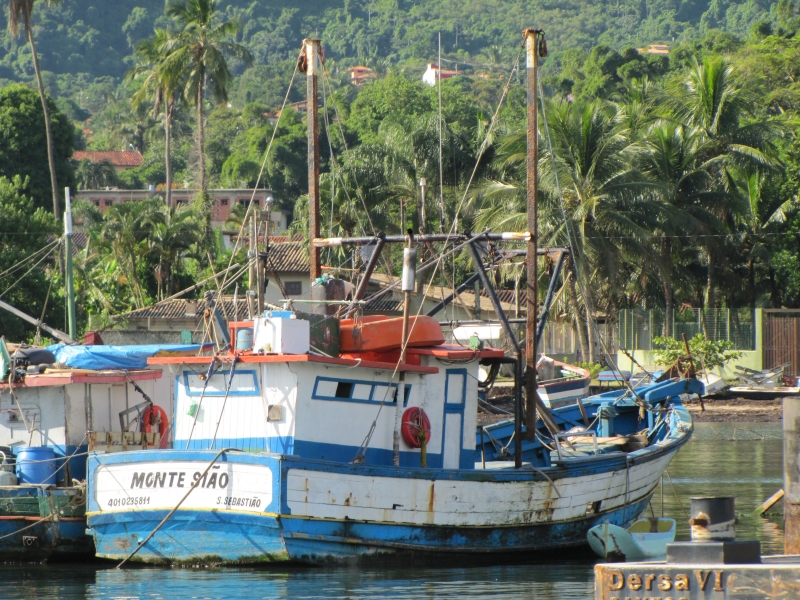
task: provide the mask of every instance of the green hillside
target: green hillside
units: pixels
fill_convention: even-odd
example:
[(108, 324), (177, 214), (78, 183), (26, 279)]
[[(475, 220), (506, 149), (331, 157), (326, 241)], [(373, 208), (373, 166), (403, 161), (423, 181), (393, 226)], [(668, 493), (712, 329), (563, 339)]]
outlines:
[[(443, 51), (448, 58), (468, 62), (495, 46), (506, 56), (519, 39), (522, 27), (532, 26), (545, 28), (556, 58), (564, 49), (589, 48), (601, 42), (618, 48), (658, 42), (677, 43), (702, 36), (710, 29), (718, 28), (734, 34), (745, 34), (751, 25), (768, 14), (773, 3), (766, 0), (712, 0), (619, 0), (615, 1), (489, 0), (318, 0), (298, 8), (297, 3), (278, 0), (267, 2), (236, 0), (219, 2), (226, 15), (237, 17), (242, 25), (241, 40), (254, 56), (256, 65), (268, 65), (294, 56), (303, 37), (321, 36), (328, 56), (342, 61), (367, 63), (385, 60), (394, 65), (430, 60), (436, 56), (438, 33), (442, 34)], [(168, 27), (163, 0), (64, 0), (61, 6), (48, 10), (38, 5), (34, 17), (35, 31), (44, 70), (57, 74), (81, 75), (81, 81), (102, 77), (120, 78), (129, 66), (133, 44), (149, 36), (155, 26)], [(33, 74), (29, 50), (20, 39), (12, 40), (5, 29), (5, 11), (2, 15), (3, 54), (0, 63), (0, 79), (28, 79)]]

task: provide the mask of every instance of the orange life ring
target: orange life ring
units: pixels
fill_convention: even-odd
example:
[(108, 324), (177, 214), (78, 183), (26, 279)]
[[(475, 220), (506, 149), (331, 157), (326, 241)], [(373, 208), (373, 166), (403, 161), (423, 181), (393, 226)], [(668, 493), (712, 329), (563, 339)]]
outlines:
[(415, 448), (421, 448), (421, 443), (419, 433), (424, 430), (425, 434), (426, 445), (430, 442), (431, 436), (431, 424), (427, 415), (423, 409), (419, 407), (413, 407), (406, 410), (402, 416), (401, 433), (403, 438), (410, 447)]
[(159, 406), (155, 405), (150, 405), (142, 414), (141, 420), (142, 426), (142, 431), (148, 433), (152, 432), (153, 427), (157, 424), (160, 437), (159, 449), (165, 449), (168, 442), (169, 422), (167, 414), (165, 410)]

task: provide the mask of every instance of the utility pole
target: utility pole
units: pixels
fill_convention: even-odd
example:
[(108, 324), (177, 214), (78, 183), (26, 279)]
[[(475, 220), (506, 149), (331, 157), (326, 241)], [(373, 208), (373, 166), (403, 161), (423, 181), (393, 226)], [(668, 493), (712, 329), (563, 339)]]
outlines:
[(249, 249), (248, 253), (249, 261), (249, 289), (247, 294), (249, 317), (253, 318), (261, 315), (256, 302), (258, 291), (258, 265), (259, 267), (257, 236), (257, 220), (254, 213), (251, 208), (250, 214), (249, 231)]
[(419, 220), (419, 229), (420, 233), (426, 233), (427, 229), (426, 224), (426, 208), (425, 204), (426, 200), (426, 190), (427, 182), (425, 178), (420, 178), (419, 182), (420, 190)]
[[(253, 211), (253, 224), (255, 245), (254, 246), (255, 253), (256, 277), (256, 283), (257, 287), (256, 291), (257, 315), (261, 317), (264, 311), (264, 297), (265, 281), (264, 258), (258, 247), (259, 218), (261, 215), (259, 210)], [(268, 232), (268, 224), (264, 233), (265, 239), (265, 245), (267, 244)]]
[(525, 29), (527, 81), (527, 221), (530, 237), (527, 247), (527, 296), (526, 319), (526, 360), (527, 372), (525, 381), (526, 387), (526, 438), (530, 441), (534, 440), (537, 420), (536, 400), (537, 396), (537, 371), (536, 366), (537, 352), (536, 335), (538, 300), (538, 262), (537, 258), (538, 232), (538, 87), (539, 51), (547, 52), (543, 42), (543, 31), (534, 29)]
[[(319, 131), (318, 120), (318, 70), (320, 55), (320, 39), (304, 39), (305, 68), (307, 77), (307, 96), (306, 100), (307, 110), (308, 144), (308, 182), (309, 190), (308, 194), (309, 214), (309, 235), (312, 240), (320, 237), (320, 193), (319, 188), (320, 166)], [(321, 275), (321, 248), (311, 245), (309, 259), (310, 269), (310, 282), (312, 286)]]
[(77, 340), (76, 309), (75, 304), (74, 279), (72, 253), (72, 246), (73, 226), (72, 222), (70, 188), (66, 186), (65, 191), (65, 205), (64, 222), (65, 244), (65, 280), (67, 300), (68, 324), (69, 337), (73, 340)]
[[(413, 230), (409, 229), (407, 247), (404, 248), (402, 277), (401, 282), (401, 290), (404, 294), (404, 304), (401, 337), (401, 348), (399, 364), (405, 367), (409, 329), (410, 306), (411, 296), (415, 289), (416, 251), (414, 244)], [(405, 370), (401, 370), (399, 376), (399, 383), (396, 393), (395, 422), (393, 434), (393, 466), (400, 466), (400, 442), (403, 408), (405, 397)]]

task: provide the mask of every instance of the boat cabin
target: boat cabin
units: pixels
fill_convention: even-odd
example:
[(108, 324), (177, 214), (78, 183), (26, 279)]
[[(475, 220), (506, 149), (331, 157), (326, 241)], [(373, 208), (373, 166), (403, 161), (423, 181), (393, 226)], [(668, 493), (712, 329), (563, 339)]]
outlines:
[[(0, 384), (0, 447), (6, 447), (13, 453), (24, 447), (47, 447), (54, 451), (56, 458), (63, 458), (73, 454), (81, 454), (70, 460), (66, 467), (60, 468), (63, 462), (57, 461), (56, 484), (70, 486), (72, 479), (86, 479), (86, 466), (85, 453), (89, 444), (89, 432), (106, 433), (123, 431), (118, 414), (143, 401), (142, 397), (134, 388), (134, 384), (154, 398), (164, 395), (159, 384), (163, 373), (157, 369), (143, 369), (127, 371), (91, 371), (84, 369), (51, 369), (44, 373), (30, 373), (10, 386), (7, 380)], [(132, 415), (132, 422), (137, 415)]]
[[(480, 361), (504, 356), (502, 350), (488, 349), (474, 351), (459, 345), (446, 345), (439, 324), (431, 318), (419, 318), (413, 327), (405, 362), (400, 362), (400, 319), (369, 318), (357, 323), (342, 319), (340, 335), (342, 352), (330, 357), (308, 346), (308, 320), (281, 317), (230, 323), (231, 339), (236, 340), (239, 330), (255, 329), (253, 348), (213, 357), (157, 357), (147, 360), (151, 365), (170, 365), (175, 370), (174, 449), (234, 448), (297, 455), (304, 458), (392, 466), (397, 403), (401, 401), (404, 420), (413, 408), (421, 409), (431, 424), (425, 451), (427, 468), (474, 468), (478, 376)], [(400, 465), (420, 467), (422, 449), (406, 436), (400, 440)], [(264, 328), (269, 328), (273, 337), (266, 344), (259, 339)], [(291, 347), (292, 353), (273, 353), (268, 350)]]

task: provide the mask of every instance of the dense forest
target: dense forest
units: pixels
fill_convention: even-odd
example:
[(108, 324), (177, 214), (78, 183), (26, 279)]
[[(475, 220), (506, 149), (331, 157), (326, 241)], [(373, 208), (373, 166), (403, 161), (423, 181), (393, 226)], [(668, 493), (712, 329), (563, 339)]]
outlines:
[[(304, 99), (305, 77), (295, 71), (302, 38), (320, 37), (326, 57), (321, 84), (322, 202), (326, 234), (347, 235), (419, 228), (419, 178), (427, 179), (434, 207), (442, 197), (445, 226), (458, 219), (459, 229), (524, 230), (525, 70), (518, 65), (523, 26), (543, 27), (550, 51), (542, 66), (541, 234), (543, 243), (571, 244), (582, 267), (566, 280), (559, 311), (579, 324), (588, 307), (613, 317), (621, 308), (800, 306), (799, 216), (796, 193), (800, 172), (800, 145), (796, 140), (800, 57), (800, 9), (792, 0), (743, 2), (658, 0), (559, 3), (488, 0), (318, 2), (305, 10), (286, 3), (233, 2), (129, 0), (94, 4), (65, 0), (56, 6), (37, 3), (31, 24), (51, 114), (54, 164), (59, 185), (142, 187), (170, 182), (197, 188), (262, 185), (273, 189), (280, 206), (295, 213), (294, 230), (303, 233), (307, 215), (305, 115), (282, 105)], [(76, 206), (76, 217), (90, 241), (76, 258), (80, 314), (109, 317), (154, 302), (228, 265), (230, 256), (209, 226), (208, 205), (202, 195), (193, 206), (175, 207), (161, 201), (121, 205), (101, 214), (91, 206)], [(0, 77), (0, 244), (0, 296), (62, 326), (64, 318), (58, 268), (32, 273), (20, 284), (5, 270), (47, 245), (59, 228), (53, 217), (50, 178), (30, 44), (4, 27)], [(198, 80), (188, 58), (196, 31), (186, 6), (211, 5), (206, 31), (224, 59)], [(120, 150), (132, 147), (143, 153), (144, 165), (118, 175), (106, 167), (70, 161), (72, 149)], [(442, 177), (440, 182), (438, 90), (420, 81), (427, 63), (436, 61), (440, 34), (443, 66), (463, 73), (442, 83)], [(349, 66), (370, 66), (376, 77), (362, 86), (351, 85)], [(522, 272), (518, 267), (496, 271), (498, 284), (512, 287)], [(0, 314), (0, 324), (11, 336), (28, 336), (22, 325)], [(441, 227), (439, 209), (428, 210), (427, 230)], [(471, 270), (468, 258), (460, 257), (448, 277)], [(669, 45), (668, 54), (639, 52), (653, 43)], [(353, 257), (328, 255), (330, 264), (346, 264)], [(242, 211), (234, 211), (228, 227), (240, 226)], [(36, 214), (28, 223), (12, 215)]]

